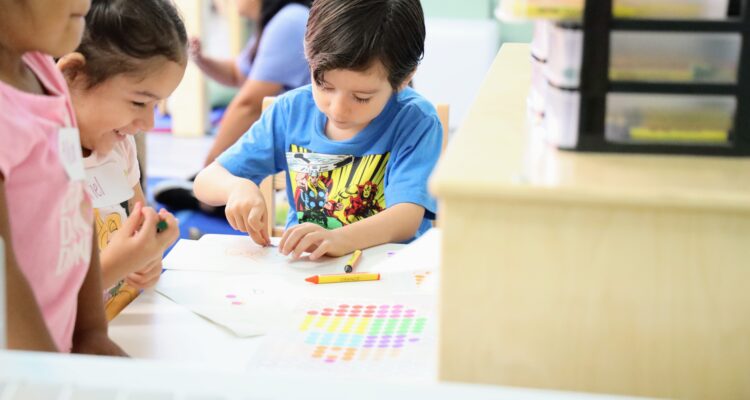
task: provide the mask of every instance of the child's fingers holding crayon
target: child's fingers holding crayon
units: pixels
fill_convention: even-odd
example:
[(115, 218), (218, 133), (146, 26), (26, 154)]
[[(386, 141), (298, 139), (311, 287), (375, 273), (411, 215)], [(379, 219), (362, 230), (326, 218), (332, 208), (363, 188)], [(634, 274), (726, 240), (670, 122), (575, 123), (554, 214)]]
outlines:
[(141, 202), (136, 202), (130, 214), (123, 224), (120, 230), (122, 230), (125, 237), (129, 237), (134, 235), (138, 230), (143, 223), (143, 219), (142, 210), (143, 206)]
[[(141, 210), (142, 218), (142, 222), (138, 228), (138, 236), (150, 236), (156, 234), (156, 227), (159, 221), (159, 217), (155, 210), (151, 207), (143, 207)], [(154, 228), (150, 230), (148, 227)]]
[(174, 215), (164, 209), (161, 209), (158, 214), (159, 221), (156, 226), (160, 225), (164, 228), (159, 230), (157, 238), (161, 244), (162, 251), (166, 249), (170, 245), (176, 241), (179, 236), (179, 221), (174, 216)]

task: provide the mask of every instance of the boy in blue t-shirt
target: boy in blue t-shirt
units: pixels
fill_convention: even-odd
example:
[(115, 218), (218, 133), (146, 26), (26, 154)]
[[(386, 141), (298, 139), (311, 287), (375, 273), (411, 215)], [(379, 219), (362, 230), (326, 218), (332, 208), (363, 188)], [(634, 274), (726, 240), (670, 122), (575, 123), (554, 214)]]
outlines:
[(383, 243), (408, 241), (428, 230), (436, 210), (436, 201), (427, 193), (427, 180), (439, 156), (442, 139), (442, 128), (434, 107), (416, 92), (407, 87), (423, 55), (425, 34), (424, 16), (419, 0), (315, 0), (311, 8), (305, 38), (305, 49), (313, 83), (280, 96), (243, 137), (197, 176), (194, 189), (199, 200), (211, 205), (226, 205), (226, 218), (234, 228), (248, 233), (257, 244), (266, 245), (270, 243), (267, 231), (269, 220), (264, 201), (258, 186), (264, 178), (280, 171), (287, 171), (287, 196), (291, 206), (286, 230), (281, 240), (280, 253), (297, 258), (307, 250), (315, 260), (323, 255), (338, 256)]

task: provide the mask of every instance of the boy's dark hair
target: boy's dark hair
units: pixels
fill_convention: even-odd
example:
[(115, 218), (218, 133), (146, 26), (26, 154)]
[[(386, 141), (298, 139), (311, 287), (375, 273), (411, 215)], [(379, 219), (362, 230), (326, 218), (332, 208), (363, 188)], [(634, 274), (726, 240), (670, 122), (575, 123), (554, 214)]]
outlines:
[(305, 39), (305, 52), (315, 82), (321, 85), (324, 72), (336, 69), (345, 69), (362, 71), (370, 67), (376, 59), (383, 64), (388, 74), (388, 80), (394, 90), (398, 88), (416, 68), (423, 57), (425, 36), (425, 28), (423, 11), (419, 0), (315, 0), (310, 12)]
[(270, 21), (281, 9), (290, 4), (300, 4), (309, 8), (311, 7), (312, 0), (262, 0), (261, 7), (261, 14), (256, 29), (256, 40), (254, 45), (250, 52), (250, 60), (253, 62), (257, 53), (261, 37), (265, 28)]
[(76, 51), (81, 53), (87, 58), (82, 70), (88, 78), (88, 86), (92, 87), (118, 74), (134, 72), (142, 68), (143, 62), (162, 55), (168, 60), (179, 63), (187, 62), (187, 36), (184, 24), (171, 0), (92, 0), (90, 10), (86, 17), (86, 27), (81, 43)]

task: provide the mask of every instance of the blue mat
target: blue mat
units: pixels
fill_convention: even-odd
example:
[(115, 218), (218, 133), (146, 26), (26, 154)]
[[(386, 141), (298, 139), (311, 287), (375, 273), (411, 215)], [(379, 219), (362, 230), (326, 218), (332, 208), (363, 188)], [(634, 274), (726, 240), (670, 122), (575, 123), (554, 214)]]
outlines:
[[(168, 114), (162, 114), (155, 108), (154, 115), (154, 131), (163, 132), (171, 132), (171, 116)], [(225, 106), (212, 109), (209, 115), (209, 119), (211, 128), (211, 133), (213, 135), (226, 110)]]

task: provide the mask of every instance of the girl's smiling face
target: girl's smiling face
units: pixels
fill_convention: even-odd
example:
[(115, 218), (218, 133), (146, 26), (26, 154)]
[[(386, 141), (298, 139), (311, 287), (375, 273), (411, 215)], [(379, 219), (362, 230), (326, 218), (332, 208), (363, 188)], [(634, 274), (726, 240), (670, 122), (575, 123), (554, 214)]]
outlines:
[(85, 77), (81, 76), (69, 81), (73, 103), (75, 107), (84, 155), (87, 156), (92, 152), (103, 155), (109, 153), (117, 142), (125, 139), (127, 135), (132, 135), (152, 129), (154, 124), (154, 108), (157, 102), (168, 97), (178, 85), (185, 71), (186, 65), (166, 60), (153, 61), (153, 66), (141, 74), (118, 74), (88, 89)]

